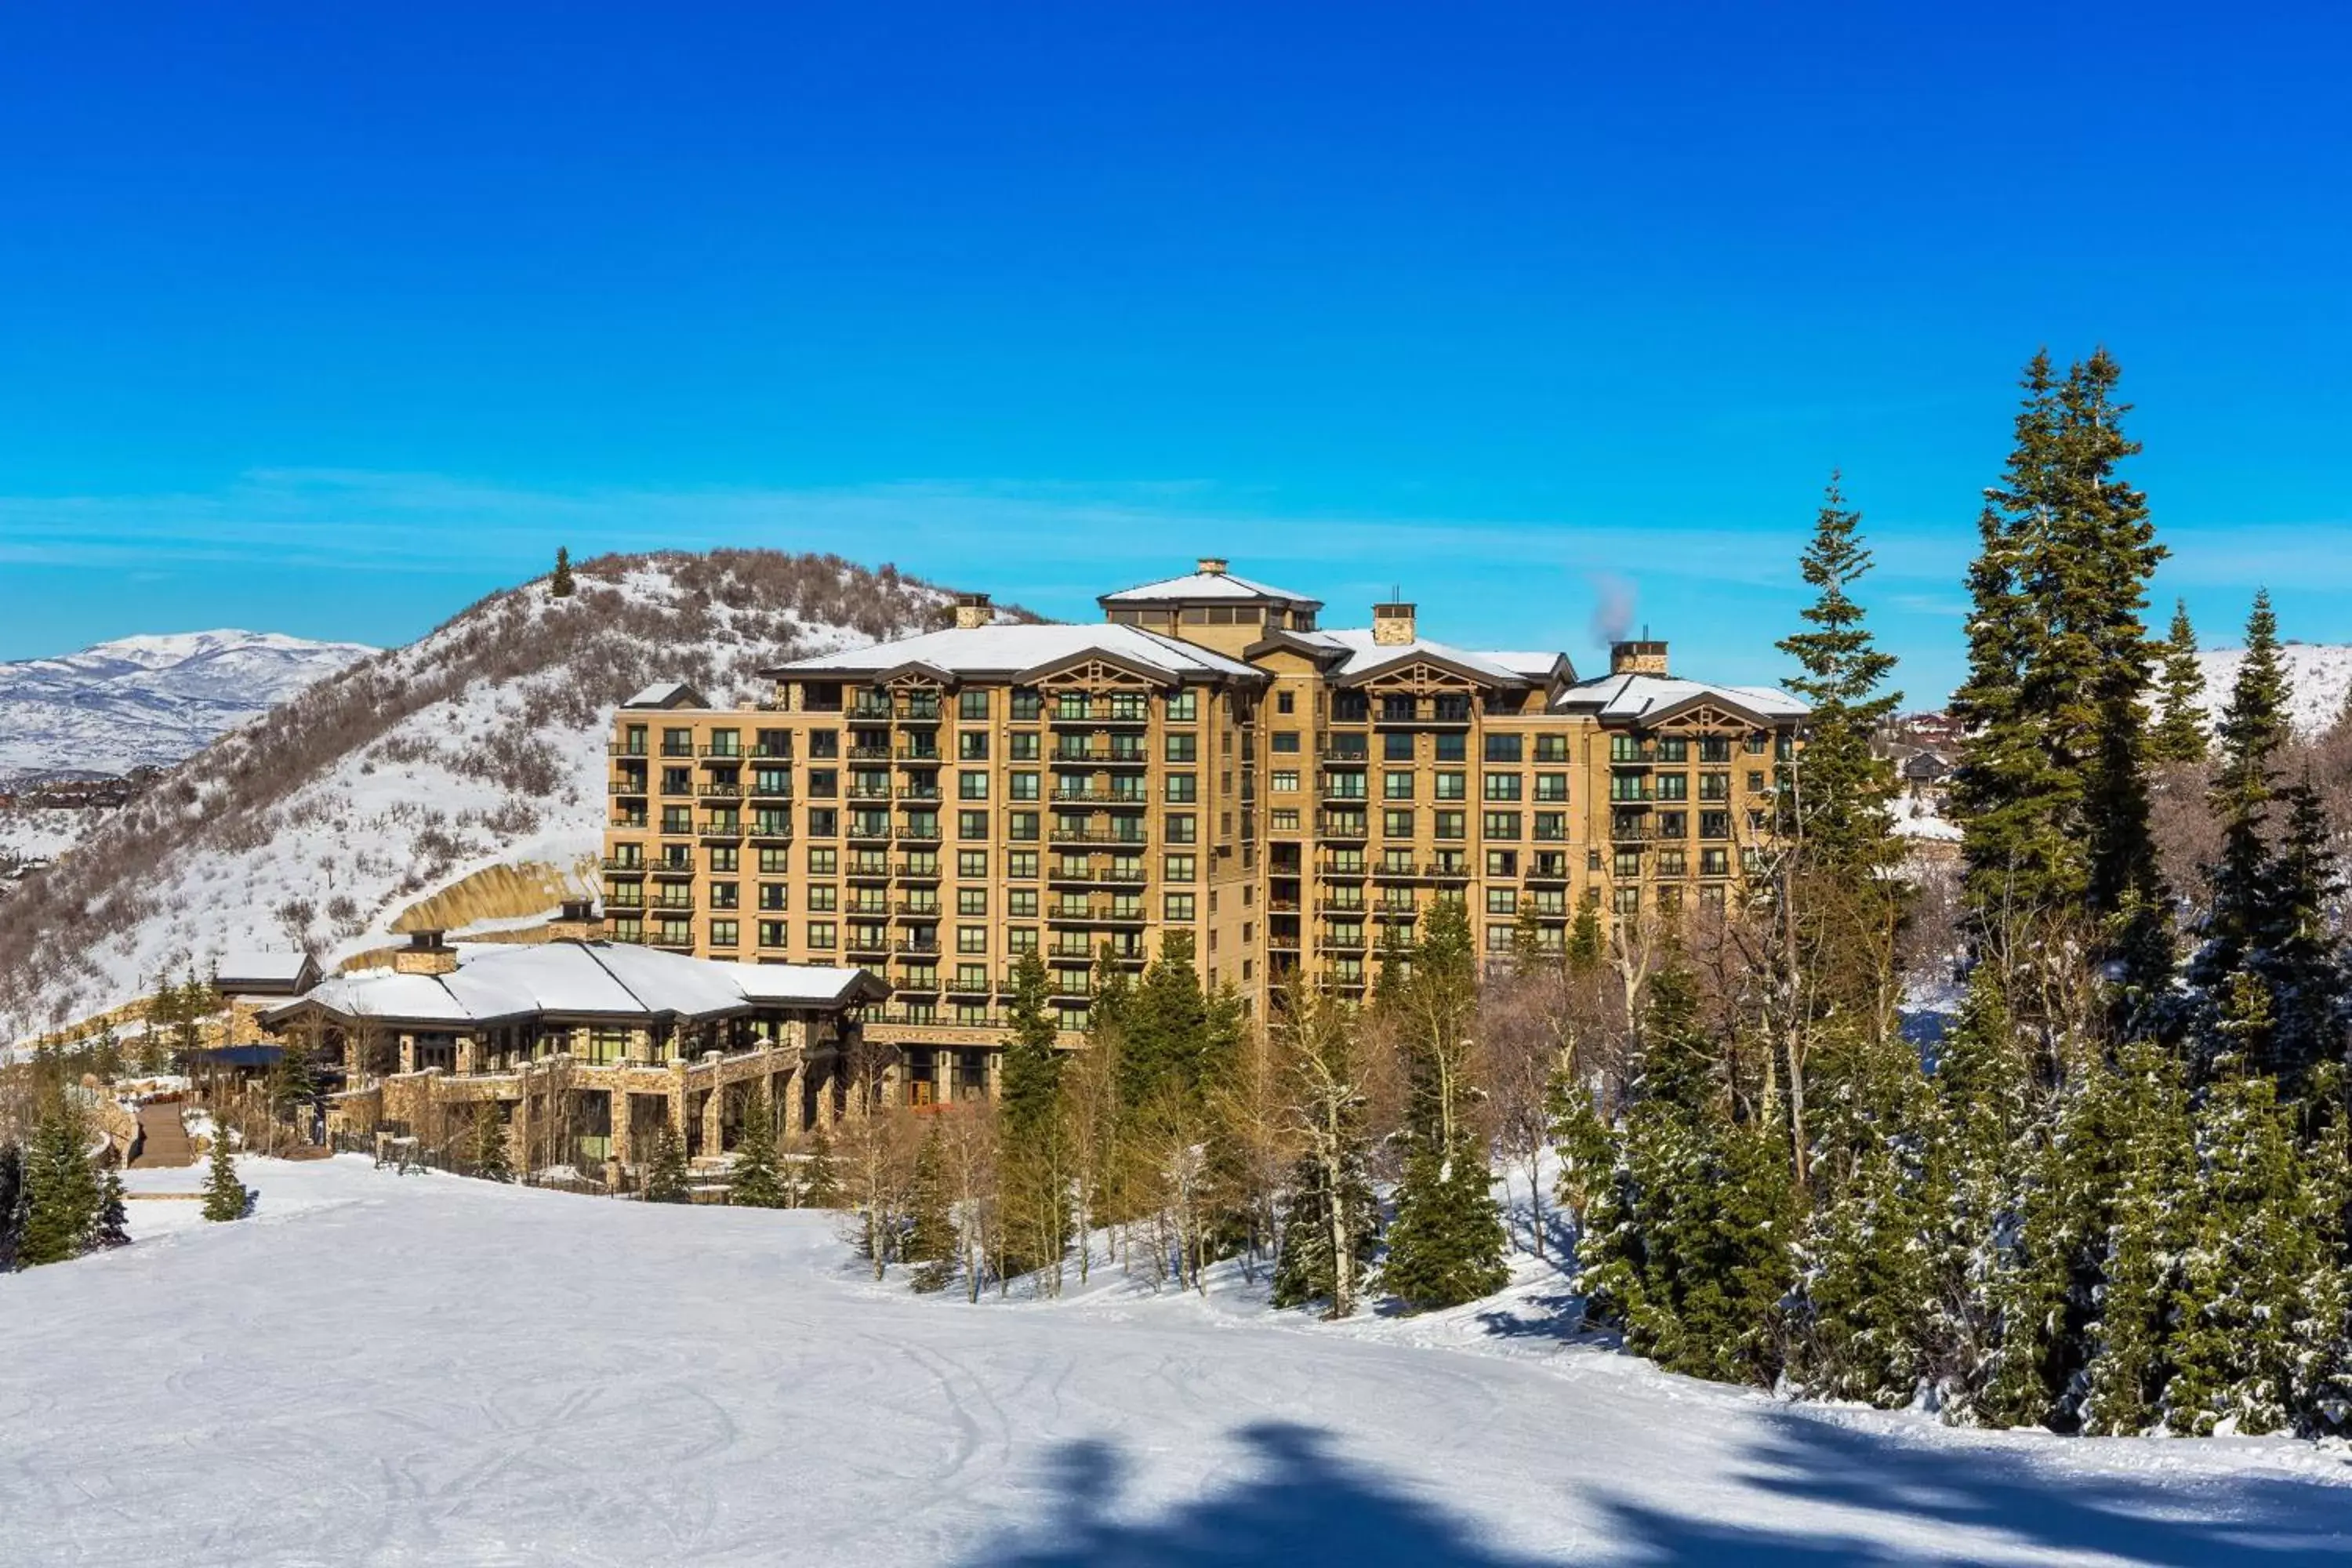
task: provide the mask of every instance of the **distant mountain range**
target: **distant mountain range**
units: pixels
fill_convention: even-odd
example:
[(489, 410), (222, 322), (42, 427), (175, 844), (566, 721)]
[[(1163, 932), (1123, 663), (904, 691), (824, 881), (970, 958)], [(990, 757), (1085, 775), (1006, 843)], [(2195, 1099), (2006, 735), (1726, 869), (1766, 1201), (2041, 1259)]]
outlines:
[[(2290, 720), (2296, 730), (2309, 736), (2324, 731), (2345, 710), (2348, 690), (2352, 690), (2352, 646), (2290, 642), (2280, 647), (2281, 660), (2291, 688)], [(2241, 647), (2200, 651), (2198, 660), (2205, 680), (2205, 708), (2217, 715), (2226, 703), (2245, 653)]]
[(142, 765), (169, 766), (194, 754), (225, 732), (257, 718), (307, 688), (378, 651), (359, 644), (313, 642), (272, 633), (215, 630), (122, 638), (58, 658), (0, 663), (0, 785), (29, 779), (125, 773)]

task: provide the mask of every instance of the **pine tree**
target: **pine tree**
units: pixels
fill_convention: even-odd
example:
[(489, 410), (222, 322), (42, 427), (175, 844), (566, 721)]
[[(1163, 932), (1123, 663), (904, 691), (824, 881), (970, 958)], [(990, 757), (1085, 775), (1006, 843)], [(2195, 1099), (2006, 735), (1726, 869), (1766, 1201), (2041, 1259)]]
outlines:
[(84, 1251), (105, 1203), (101, 1188), (89, 1160), (89, 1125), (77, 1101), (61, 1093), (45, 1107), (25, 1163), (23, 1218), (17, 1242), (17, 1261), (29, 1267), (65, 1261)]
[(1931, 1191), (1927, 1166), (1933, 1096), (1915, 1049), (1899, 1036), (1877, 1040), (1847, 1030), (1825, 1067), (1839, 1090), (1823, 1109), (1811, 1171), (1816, 1200), (1798, 1247), (1799, 1286), (1792, 1294), (1793, 1374), (1814, 1396), (1862, 1401), (1887, 1409), (1909, 1404), (1927, 1373)]
[(2203, 761), (2210, 744), (2201, 705), (2204, 685), (2195, 634), (2183, 599), (2178, 599), (2168, 638), (2161, 646), (2162, 656), (2158, 722), (2149, 738), (2150, 760), (2168, 763), (2187, 763)]
[(1814, 534), (1801, 560), (1801, 575), (1818, 595), (1801, 614), (1808, 627), (1776, 645), (1803, 669), (1787, 684), (1811, 707), (1805, 724), (1805, 743), (1795, 763), (1789, 826), (1812, 867), (1844, 873), (1864, 873), (1894, 864), (1901, 851), (1892, 834), (1889, 805), (1897, 789), (1894, 768), (1873, 750), (1874, 738), (1899, 705), (1901, 693), (1883, 689), (1896, 658), (1877, 649), (1865, 624), (1866, 613), (1849, 592), (1870, 569), (1873, 558), (1859, 540), (1860, 512), (1847, 509), (1833, 473), (1817, 517)]
[(1637, 1043), (1637, 1070), (1614, 1171), (1596, 1200), (1578, 1286), (1588, 1297), (1588, 1318), (1622, 1325), (1627, 1348), (1670, 1370), (1723, 1381), (1769, 1384), (1780, 1373), (1779, 1305), (1793, 1279), (1790, 1240), (1796, 1213), (1784, 1140), (1772, 1126), (1737, 1117), (1724, 1061), (1700, 1019), (1694, 977), (1677, 957), (1653, 976)]
[(1275, 1021), (1275, 1040), (1284, 1058), (1289, 1105), (1303, 1151), (1283, 1205), (1275, 1283), (1276, 1305), (1290, 1306), (1325, 1300), (1328, 1319), (1352, 1316), (1377, 1244), (1381, 1215), (1368, 1172), (1367, 1085), (1371, 1065), (1355, 1009), (1329, 994), (1301, 990), (1284, 995)]
[(239, 1180), (227, 1129), (215, 1120), (207, 1174), (204, 1188), (203, 1215), (207, 1221), (223, 1222), (243, 1219), (252, 1209), (254, 1195)]
[(2295, 1143), (2293, 1119), (2267, 1077), (2231, 1075), (2211, 1083), (2197, 1118), (2202, 1172), (2196, 1196), (2196, 1222), (2173, 1301), (2179, 1322), (2173, 1351), (2177, 1369), (2164, 1396), (2164, 1421), (2175, 1432), (2200, 1436), (2221, 1432), (2261, 1435), (2292, 1426), (2299, 1368), (2318, 1337), (2332, 1337), (2336, 1325), (2313, 1326), (2306, 1315), (2305, 1288), (2322, 1265), (2321, 1247), (2331, 1227), (2314, 1209)]
[(747, 1089), (742, 1107), (742, 1121), (727, 1186), (727, 1202), (733, 1206), (776, 1208), (787, 1206), (787, 1197), (779, 1170), (774, 1118), (768, 1095), (756, 1081)]
[(2126, 1043), (2116, 1068), (2121, 1100), (2116, 1111), (2125, 1141), (2121, 1186), (2109, 1235), (2096, 1317), (2089, 1327), (2091, 1348), (2081, 1426), (2086, 1433), (2120, 1436), (2142, 1433), (2156, 1426), (2171, 1369), (2172, 1306), (2179, 1286), (2179, 1268), (2196, 1201), (2193, 1135), (2189, 1101), (2175, 1060), (2146, 1041)]
[(812, 1130), (802, 1164), (803, 1176), (798, 1200), (800, 1206), (814, 1208), (835, 1208), (841, 1203), (841, 1182), (833, 1140), (825, 1124), (820, 1121)]
[(1347, 1230), (1352, 1269), (1371, 1257), (1379, 1240), (1379, 1206), (1359, 1148), (1351, 1145), (1342, 1149), (1335, 1218), (1334, 1188), (1326, 1162), (1311, 1155), (1298, 1161), (1284, 1199), (1280, 1245), (1273, 1279), (1272, 1302), (1276, 1308), (1290, 1308), (1320, 1301), (1329, 1304), (1328, 1317), (1342, 1318), (1341, 1303), (1351, 1299), (1354, 1280), (1341, 1285), (1339, 1255), (1334, 1246), (1335, 1226)]
[(908, 1232), (900, 1251), (902, 1260), (915, 1267), (911, 1285), (919, 1292), (934, 1292), (943, 1289), (953, 1279), (960, 1244), (950, 1199), (939, 1129), (935, 1121), (927, 1131), (917, 1151), (910, 1187)]
[(1588, 1234), (1592, 1208), (1617, 1162), (1616, 1140), (1588, 1087), (1562, 1074), (1550, 1084), (1547, 1097), (1549, 1137), (1559, 1164), (1553, 1197), (1567, 1215), (1580, 1240)]
[(689, 1174), (684, 1145), (675, 1129), (665, 1117), (644, 1176), (643, 1199), (649, 1203), (681, 1204), (690, 1203)]
[(84, 1243), (84, 1250), (103, 1250), (128, 1245), (132, 1239), (128, 1229), (124, 1188), (119, 1173), (110, 1167), (104, 1172), (100, 1185), (100, 1200)]
[(572, 596), (576, 589), (567, 548), (559, 545), (556, 553), (554, 569), (551, 578), (549, 592), (551, 597), (562, 598)]
[(0, 1273), (11, 1272), (17, 1267), (19, 1244), (25, 1217), (26, 1183), (26, 1150), (16, 1142), (0, 1142)]
[[(1008, 1016), (1011, 1027), (1002, 1063), (999, 1105), (1004, 1236), (1010, 1273), (1053, 1270), (1045, 1284), (1055, 1286), (1069, 1238), (1068, 1163), (1060, 1110), (1061, 1066), (1045, 971), (1041, 958), (1033, 950), (1017, 960)], [(1138, 1026), (1150, 1003), (1139, 994), (1134, 1007)]]
[(1397, 1005), (1406, 1037), (1412, 1077), (1407, 1152), (1383, 1276), (1385, 1288), (1413, 1308), (1451, 1307), (1498, 1289), (1506, 1281), (1507, 1237), (1494, 1194), (1485, 1142), (1474, 1125), (1470, 1056), (1475, 1023), (1477, 975), (1468, 921), (1460, 905), (1447, 900), (1433, 910)]
[(308, 1046), (298, 1035), (286, 1044), (277, 1063), (272, 1066), (267, 1081), (266, 1095), (274, 1120), (282, 1120), (310, 1106), (319, 1094), (318, 1078)]
[(2332, 914), (2343, 892), (2326, 807), (2307, 771), (2298, 784), (2282, 787), (2277, 795), (2285, 813), (2250, 963), (2269, 991), (2273, 1024), (2264, 1057), (2251, 1065), (2278, 1076), (2284, 1093), (2299, 1094), (2322, 1065), (2341, 1060), (2345, 1051), (2348, 978), (2344, 944)]
[(513, 1181), (514, 1173), (509, 1152), (508, 1129), (496, 1103), (486, 1100), (476, 1104), (470, 1141), (469, 1161), (476, 1177), (503, 1183)]

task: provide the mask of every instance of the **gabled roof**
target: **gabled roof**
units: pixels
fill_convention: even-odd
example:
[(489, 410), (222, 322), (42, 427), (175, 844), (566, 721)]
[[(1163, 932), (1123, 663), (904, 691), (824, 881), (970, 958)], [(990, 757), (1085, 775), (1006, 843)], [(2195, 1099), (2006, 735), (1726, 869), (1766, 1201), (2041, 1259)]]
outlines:
[(1129, 625), (1022, 624), (946, 629), (794, 661), (761, 672), (771, 678), (836, 676), (870, 679), (917, 662), (953, 676), (1014, 679), (1024, 673), (1092, 653), (1172, 680), (1219, 679), (1263, 680), (1263, 671), (1203, 647)]
[(696, 689), (678, 681), (662, 681), (647, 686), (626, 700), (621, 706), (631, 709), (706, 709), (710, 705)]
[(345, 1017), (458, 1028), (532, 1016), (712, 1018), (744, 1013), (758, 1005), (843, 1006), (887, 995), (887, 987), (862, 969), (835, 966), (758, 965), (701, 960), (628, 943), (563, 942), (537, 944), (459, 944), (457, 969), (437, 977), (379, 970), (337, 975), (263, 1017), (271, 1026), (311, 1005)]
[(1318, 661), (1341, 684), (1353, 683), (1400, 663), (1420, 658), (1448, 665), (1475, 679), (1509, 686), (1542, 685), (1555, 678), (1572, 679), (1573, 672), (1565, 654), (1470, 650), (1423, 637), (1398, 645), (1379, 645), (1369, 628), (1346, 628), (1308, 632), (1274, 633), (1265, 642), (1285, 641), (1309, 650), (1321, 650)]
[(1654, 723), (1705, 700), (1714, 700), (1766, 724), (1801, 719), (1810, 710), (1794, 697), (1772, 688), (1725, 685), (1676, 678), (1629, 672), (1597, 678), (1569, 688), (1553, 701), (1555, 710), (1595, 711), (1604, 721)]
[(1223, 572), (1195, 572), (1100, 595), (1097, 602), (1104, 606), (1174, 603), (1264, 601), (1318, 609), (1322, 602), (1314, 598)]
[(212, 970), (217, 985), (227, 992), (267, 986), (294, 986), (318, 973), (309, 954), (299, 952), (232, 951), (222, 955)]

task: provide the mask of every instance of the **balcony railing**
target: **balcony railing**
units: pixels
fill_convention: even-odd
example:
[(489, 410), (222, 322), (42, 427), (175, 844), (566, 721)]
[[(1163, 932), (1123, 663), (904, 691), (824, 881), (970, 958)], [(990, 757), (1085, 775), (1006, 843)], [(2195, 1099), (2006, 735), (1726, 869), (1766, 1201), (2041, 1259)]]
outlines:
[(626, 858), (607, 856), (602, 858), (601, 867), (604, 872), (642, 878), (649, 868), (641, 858)]
[(702, 784), (696, 792), (698, 797), (709, 799), (740, 799), (743, 797), (745, 788), (739, 783)]

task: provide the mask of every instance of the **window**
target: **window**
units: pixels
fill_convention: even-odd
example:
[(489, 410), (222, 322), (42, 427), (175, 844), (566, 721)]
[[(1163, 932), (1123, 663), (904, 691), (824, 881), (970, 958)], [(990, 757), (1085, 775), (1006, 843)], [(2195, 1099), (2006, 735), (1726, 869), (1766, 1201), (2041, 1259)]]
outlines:
[(1702, 877), (1727, 877), (1730, 871), (1728, 849), (1721, 847), (1702, 847), (1700, 854), (1700, 873)]
[(1037, 890), (1034, 889), (1018, 889), (1007, 890), (1007, 915), (1018, 919), (1035, 919), (1038, 913), (1039, 900)]
[(1194, 722), (1198, 717), (1198, 692), (1191, 689), (1181, 689), (1169, 695), (1166, 700), (1166, 718), (1171, 722)]
[(1382, 760), (1396, 762), (1412, 762), (1414, 757), (1414, 737), (1409, 732), (1389, 732), (1382, 736)]
[(839, 757), (839, 731), (833, 730), (814, 730), (810, 731), (810, 746), (809, 754), (812, 758), (833, 759)]
[(966, 840), (983, 840), (989, 837), (989, 815), (984, 811), (964, 810), (958, 813), (959, 838)]
[(1704, 839), (1727, 839), (1730, 836), (1730, 814), (1727, 811), (1706, 811), (1699, 814), (1699, 837)]
[(711, 921), (711, 946), (719, 948), (733, 948), (739, 945), (740, 925), (736, 919), (720, 919)]
[(1730, 741), (1728, 737), (1716, 736), (1706, 736), (1699, 740), (1699, 761), (1704, 763), (1722, 763), (1730, 762)]
[(732, 881), (710, 883), (710, 907), (715, 910), (732, 910), (740, 907), (740, 884)]
[(1286, 715), (1292, 714), (1295, 710), (1294, 694), (1286, 689), (1278, 693), (1276, 699), (1276, 710), (1278, 713)]
[(764, 920), (757, 923), (758, 945), (762, 948), (782, 948), (788, 945), (788, 926), (786, 921)]
[(1522, 760), (1523, 737), (1517, 734), (1505, 733), (1489, 733), (1484, 739), (1484, 760), (1492, 763), (1517, 763)]
[(692, 732), (688, 728), (666, 728), (663, 731), (662, 753), (666, 756), (679, 757), (689, 757), (693, 755)]
[(1564, 842), (1569, 838), (1568, 814), (1558, 812), (1536, 812), (1533, 817), (1532, 837), (1538, 841)]
[(1534, 760), (1538, 763), (1565, 763), (1569, 758), (1568, 737), (1562, 734), (1538, 734), (1533, 737)]
[(1569, 787), (1569, 775), (1563, 773), (1544, 773), (1536, 774), (1534, 797), (1538, 802), (1564, 803), (1570, 799)]
[(1035, 850), (1016, 851), (1008, 851), (1006, 858), (1006, 877), (1012, 879), (1035, 879), (1039, 874), (1039, 856)]
[(1165, 799), (1171, 803), (1192, 803), (1197, 799), (1197, 775), (1189, 773), (1170, 773), (1165, 776)]
[(1489, 811), (1483, 814), (1482, 830), (1485, 837), (1490, 839), (1517, 839), (1520, 834), (1521, 814), (1514, 811)]
[[(1684, 801), (1689, 798), (1689, 774), (1682, 773), (1669, 773), (1655, 775), (1653, 798), (1663, 801)], [(1621, 775), (1612, 779), (1612, 798), (1641, 798), (1639, 792), (1639, 775)], [(1621, 785), (1627, 786), (1630, 792), (1621, 797), (1613, 793)]]
[(1008, 742), (1008, 756), (1014, 761), (1038, 761), (1042, 755), (1042, 737), (1036, 731), (1021, 731), (1011, 734)]
[(1189, 923), (1194, 921), (1196, 908), (1195, 894), (1172, 892), (1165, 895), (1163, 902), (1163, 919), (1171, 923)]
[(1281, 755), (1297, 755), (1303, 752), (1301, 732), (1291, 731), (1285, 731), (1273, 733), (1270, 743), (1270, 752)]
[(1516, 801), (1521, 799), (1522, 783), (1521, 774), (1488, 773), (1483, 775), (1484, 798), (1489, 802)]
[(1383, 773), (1383, 798), (1390, 800), (1412, 800), (1414, 796), (1415, 773), (1407, 770), (1391, 770)]
[(1761, 731), (1748, 732), (1743, 741), (1743, 749), (1748, 755), (1759, 756), (1765, 754), (1769, 742), (1768, 732)]
[(1517, 912), (1517, 890), (1510, 887), (1488, 887), (1486, 895), (1486, 912), (1490, 915), (1513, 916)]
[(1614, 852), (1612, 860), (1612, 875), (1620, 879), (1629, 879), (1638, 878), (1642, 870), (1642, 857), (1638, 851), (1621, 850)]
[(1628, 887), (1614, 888), (1612, 900), (1613, 911), (1620, 916), (1631, 916), (1640, 913), (1641, 897), (1639, 887)]
[(958, 702), (958, 715), (960, 719), (968, 721), (986, 721), (990, 712), (990, 695), (985, 689), (968, 689), (960, 693)]
[(1661, 763), (1678, 764), (1685, 763), (1689, 760), (1688, 740), (1685, 737), (1662, 737), (1655, 742), (1655, 760)]
[(1164, 820), (1165, 841), (1173, 844), (1189, 844), (1197, 842), (1197, 817), (1190, 814), (1169, 814)]
[(1415, 812), (1410, 808), (1389, 808), (1382, 812), (1382, 832), (1384, 837), (1391, 838), (1411, 838), (1414, 833)]
[(783, 911), (789, 910), (789, 884), (782, 882), (761, 882), (759, 888), (759, 908), (763, 911)]
[(1687, 851), (1680, 847), (1660, 850), (1655, 864), (1655, 874), (1661, 878), (1682, 879), (1688, 875)]
[(1007, 930), (1008, 952), (1016, 956), (1028, 953), (1034, 953), (1039, 951), (1039, 933), (1035, 927), (1015, 927)]
[(1033, 771), (1013, 772), (1009, 776), (1009, 798), (1015, 801), (1034, 801), (1040, 798), (1040, 775)]
[(1040, 815), (1034, 811), (1014, 811), (1008, 814), (1007, 838), (1018, 842), (1034, 842), (1039, 837)]
[(1300, 830), (1300, 813), (1297, 807), (1276, 807), (1269, 812), (1269, 830), (1275, 832), (1295, 832)]
[(959, 798), (967, 801), (986, 801), (989, 797), (989, 773), (983, 770), (962, 770), (958, 774)]
[(1703, 801), (1727, 801), (1730, 797), (1730, 773), (1724, 772), (1708, 772), (1699, 774), (1699, 798)]
[(987, 950), (987, 928), (983, 925), (959, 925), (956, 934), (957, 952), (966, 954), (984, 953)]
[(811, 921), (808, 925), (808, 945), (812, 950), (830, 951), (836, 947), (836, 927), (833, 921)]
[(990, 756), (988, 732), (980, 731), (959, 731), (957, 742), (957, 758), (963, 761), (984, 760)]
[(1295, 770), (1276, 769), (1270, 773), (1270, 789), (1277, 793), (1295, 793), (1300, 788), (1300, 773)]
[(1461, 839), (1466, 835), (1466, 814), (1459, 810), (1439, 810), (1433, 813), (1433, 837), (1442, 839)]
[(758, 852), (758, 869), (761, 873), (770, 875), (789, 875), (789, 850), (782, 847), (762, 847)]
[(713, 873), (732, 874), (740, 869), (740, 849), (732, 847), (712, 847), (709, 853), (709, 867)]
[(1187, 733), (1169, 733), (1164, 738), (1164, 760), (1175, 763), (1193, 763), (1198, 762), (1198, 736)]
[(1459, 772), (1439, 772), (1433, 775), (1433, 797), (1442, 801), (1453, 800), (1457, 801), (1466, 799), (1466, 773)]
[(1015, 722), (1035, 722), (1042, 716), (1042, 694), (1032, 689), (1014, 689), (1010, 695), (1009, 703), (1010, 718)]
[(829, 847), (813, 847), (808, 852), (807, 870), (811, 877), (832, 877), (838, 874), (838, 850)]
[(660, 830), (666, 834), (687, 834), (692, 831), (691, 808), (684, 805), (669, 805), (663, 807)]
[(1169, 854), (1164, 857), (1163, 879), (1171, 882), (1188, 883), (1195, 880), (1195, 857), (1191, 854)]
[(1768, 789), (1767, 774), (1761, 770), (1749, 770), (1747, 774), (1747, 788), (1749, 793), (1756, 794), (1765, 793)]
[(957, 905), (956, 912), (961, 916), (984, 916), (987, 912), (987, 890), (982, 888), (961, 888), (956, 892)]

